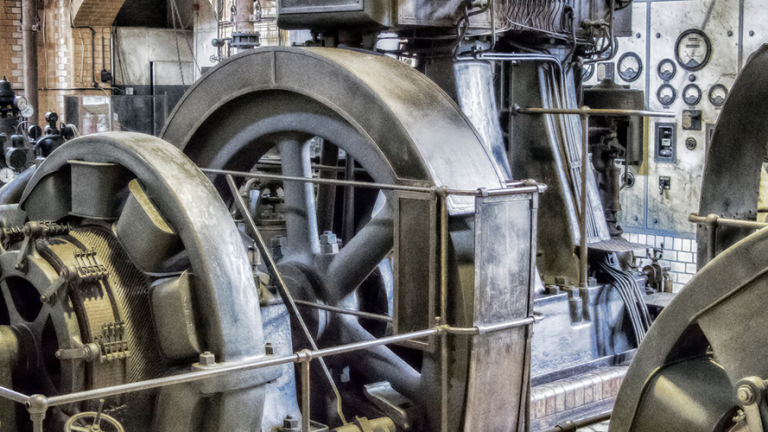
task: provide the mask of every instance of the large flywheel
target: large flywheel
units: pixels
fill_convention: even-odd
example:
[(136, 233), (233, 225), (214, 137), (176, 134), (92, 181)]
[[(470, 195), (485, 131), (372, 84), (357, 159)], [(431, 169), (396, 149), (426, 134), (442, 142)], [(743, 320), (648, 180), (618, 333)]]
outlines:
[[(75, 139), (54, 152), (37, 170), (29, 182), (19, 204), (0, 206), (3, 223), (0, 259), (0, 358), (3, 363), (2, 385), (27, 394), (54, 396), (187, 372), (205, 350), (213, 354), (218, 361), (239, 362), (265, 353), (258, 298), (251, 269), (241, 237), (220, 197), (202, 173), (179, 150), (157, 138), (136, 134), (110, 133)], [(162, 431), (259, 430), (264, 391), (262, 382), (245, 375), (236, 385), (212, 386), (187, 384), (114, 396), (105, 399), (52, 407), (45, 415), (45, 431), (87, 430), (96, 410), (103, 412), (103, 430)], [(25, 408), (0, 401), (1, 426), (8, 430), (32, 430)], [(244, 417), (239, 410), (248, 405), (250, 414)]]
[[(615, 432), (682, 432), (762, 431), (768, 426), (768, 368), (765, 332), (765, 311), (768, 294), (768, 229), (755, 232), (761, 167), (766, 155), (767, 132), (756, 125), (767, 120), (765, 74), (768, 69), (768, 45), (764, 45), (752, 55), (737, 79), (723, 108), (708, 153), (698, 217), (691, 218), (698, 223), (699, 264), (703, 267), (657, 318), (640, 346), (624, 380), (611, 418), (610, 431)], [(728, 221), (718, 227), (720, 217)]]
[[(431, 81), (413, 69), (389, 57), (343, 49), (272, 48), (257, 50), (233, 57), (199, 80), (180, 102), (166, 126), (163, 138), (178, 146), (201, 167), (237, 171), (268, 171), (271, 163), (279, 174), (291, 177), (318, 177), (380, 183), (469, 189), (503, 187), (503, 175), (486, 152), (481, 140), (454, 102)], [(391, 193), (284, 180), (280, 185), (247, 182), (243, 187), (258, 187), (258, 202), (272, 203), (267, 211), (253, 210), (258, 226), (271, 234), (278, 265), (294, 297), (308, 302), (391, 315), (389, 261), (393, 248), (396, 214)], [(345, 408), (354, 414), (361, 404), (363, 385), (384, 382), (417, 405), (421, 421), (414, 430), (437, 430), (439, 417), (438, 354), (402, 348), (381, 347), (329, 358), (329, 367), (340, 374), (334, 378), (344, 394)], [(471, 217), (475, 198), (449, 197), (451, 252), (448, 323), (465, 326), (471, 316), (473, 245)], [(302, 313), (321, 347), (366, 341), (385, 335), (388, 330), (347, 314), (329, 314), (306, 308)], [(456, 341), (451, 350), (450, 426), (456, 429), (461, 423), (469, 353), (466, 340)], [(313, 399), (313, 414), (332, 425), (339, 423), (328, 403), (319, 407)], [(208, 175), (225, 198), (231, 196), (223, 175)], [(423, 237), (398, 240), (413, 244), (428, 242), (430, 232), (423, 232)], [(302, 336), (294, 331), (293, 339), (301, 342)]]

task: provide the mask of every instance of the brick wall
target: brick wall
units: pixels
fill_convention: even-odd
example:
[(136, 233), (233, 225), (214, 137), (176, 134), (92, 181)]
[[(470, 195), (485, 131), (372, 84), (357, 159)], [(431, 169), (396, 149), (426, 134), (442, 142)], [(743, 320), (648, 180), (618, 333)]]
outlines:
[[(69, 90), (73, 88), (92, 87), (91, 58), (91, 38), (89, 29), (73, 29), (70, 25), (70, 15), (69, 0), (49, 0), (45, 10), (39, 10), (40, 31), (37, 32), (38, 52), (39, 86), (40, 90), (38, 112), (43, 113), (40, 117), (41, 127), (44, 123), (44, 113), (50, 111), (56, 111), (63, 117), (64, 95), (104, 94), (103, 90)], [(0, 0), (0, 75), (7, 75), (14, 88), (23, 91), (23, 68), (21, 22), (21, 0)], [(96, 27), (96, 52), (95, 61), (97, 81), (105, 62), (107, 70), (111, 70), (110, 61), (111, 27)], [(106, 42), (105, 60), (102, 64), (102, 35)]]
[(23, 64), (22, 49), (22, 37), (20, 24), (21, 12), (21, 2), (18, 0), (4, 0), (0, 9), (0, 75), (5, 75), (12, 83), (14, 88), (22, 88), (22, 77)]

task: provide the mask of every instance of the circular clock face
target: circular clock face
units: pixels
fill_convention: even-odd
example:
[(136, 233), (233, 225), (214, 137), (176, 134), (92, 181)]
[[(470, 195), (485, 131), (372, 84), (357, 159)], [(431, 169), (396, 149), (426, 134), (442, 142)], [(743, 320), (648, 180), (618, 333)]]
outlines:
[(589, 64), (584, 67), (582, 74), (582, 82), (585, 82), (591, 79), (594, 74), (595, 70), (595, 68), (594, 64)]
[(701, 69), (707, 64), (710, 59), (712, 51), (711, 41), (705, 33), (697, 29), (690, 29), (682, 33), (679, 37), (676, 44), (675, 51), (676, 61), (685, 69), (689, 71), (696, 71)]
[(677, 96), (674, 87), (668, 84), (663, 84), (665, 85), (660, 86), (657, 92), (657, 98), (660, 103), (664, 106), (669, 106), (675, 101)]
[(16, 173), (11, 169), (6, 167), (1, 169), (0, 170), (0, 182), (6, 184), (10, 182), (15, 179), (16, 175)]
[(668, 81), (672, 79), (676, 74), (676, 70), (677, 68), (675, 63), (670, 59), (663, 59), (659, 64), (657, 69), (659, 77), (664, 81)]
[(728, 89), (722, 84), (716, 84), (710, 89), (708, 97), (711, 104), (718, 108), (723, 106), (728, 95)]
[(702, 92), (698, 85), (694, 84), (688, 84), (684, 89), (682, 95), (683, 99), (687, 105), (692, 106), (698, 104), (702, 96)]
[(627, 82), (632, 82), (638, 79), (642, 71), (642, 62), (639, 56), (633, 52), (628, 52), (621, 56), (618, 62), (618, 72), (620, 77)]

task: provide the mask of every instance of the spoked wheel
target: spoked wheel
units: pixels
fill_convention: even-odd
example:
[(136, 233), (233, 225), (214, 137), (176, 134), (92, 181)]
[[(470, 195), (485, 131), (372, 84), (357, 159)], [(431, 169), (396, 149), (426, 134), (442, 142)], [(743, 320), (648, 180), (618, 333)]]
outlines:
[[(154, 137), (136, 134), (109, 133), (76, 139), (54, 151), (38, 169), (27, 186), (20, 204), (24, 217), (1, 230), (4, 248), (0, 251), (0, 287), (2, 298), (0, 335), (3, 384), (28, 394), (51, 396), (144, 380), (187, 371), (203, 351), (215, 353), (217, 361), (238, 362), (264, 353), (258, 298), (242, 239), (220, 197), (197, 167), (174, 147)], [(100, 430), (127, 430), (143, 431), (256, 430), (260, 425), (264, 383), (243, 377), (237, 384), (215, 388), (191, 384), (110, 397), (105, 401)], [(45, 421), (45, 430), (98, 430), (100, 426), (88, 421), (96, 406), (94, 400), (49, 408)], [(26, 411), (2, 403), (2, 425), (10, 430), (31, 430)], [(228, 415), (242, 405), (249, 406), (250, 417)], [(3, 206), (0, 211), (18, 215), (17, 206)], [(209, 414), (205, 417), (191, 415), (202, 408)]]
[[(357, 161), (346, 168), (348, 172), (360, 170), (361, 178), (380, 183), (463, 188), (501, 187), (503, 178), (457, 106), (433, 83), (410, 68), (390, 58), (336, 49), (305, 50), (277, 48), (253, 51), (230, 59), (195, 85), (176, 108), (164, 131), (164, 138), (182, 148), (199, 166), (248, 172), (271, 148), (278, 148), (283, 176), (312, 177), (309, 140), (316, 137), (324, 141), (322, 162), (341, 167), (336, 149), (344, 150), (346, 161)], [(295, 181), (283, 181), (286, 239), (278, 266), (296, 297), (347, 308), (361, 307), (355, 300), (370, 294), (370, 276), (393, 249), (395, 215), (391, 193), (372, 194), (364, 205), (346, 195), (340, 207), (327, 187)], [(418, 430), (436, 430), (439, 424), (439, 381), (434, 354), (381, 347), (327, 359), (336, 371), (349, 366), (352, 378), (345, 387), (355, 387), (359, 400), (345, 394), (344, 404), (357, 408), (362, 403), (362, 385), (385, 381), (416, 403), (424, 419)], [(315, 312), (304, 314), (324, 347), (374, 339), (355, 316)], [(475, 205), (470, 197), (450, 197), (449, 210), (456, 222), (451, 231), (453, 258), (471, 262), (471, 228), (461, 214), (471, 213)], [(463, 340), (453, 347), (451, 365), (451, 426), (459, 428), (468, 354)], [(470, 317), (465, 301), (472, 296), (471, 280), (461, 280), (457, 272), (450, 288), (450, 322), (461, 325)], [(335, 253), (321, 232), (334, 229), (344, 244)], [(230, 196), (223, 176), (209, 176), (225, 198)], [(355, 215), (344, 217), (341, 207), (355, 209)], [(426, 242), (429, 232), (408, 241)], [(316, 419), (337, 424), (333, 416)], [(345, 188), (331, 188), (340, 197)], [(445, 157), (453, 152), (463, 157)], [(303, 338), (294, 331), (294, 340)]]

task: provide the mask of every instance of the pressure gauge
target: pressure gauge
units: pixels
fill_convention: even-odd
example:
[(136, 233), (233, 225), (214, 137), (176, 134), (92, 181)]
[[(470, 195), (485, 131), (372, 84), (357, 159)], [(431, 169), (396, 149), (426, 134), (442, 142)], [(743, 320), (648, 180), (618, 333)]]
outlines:
[(15, 179), (16, 175), (16, 174), (12, 169), (5, 167), (1, 169), (0, 170), (0, 181), (4, 184), (6, 184), (10, 182)]
[(675, 54), (677, 62), (685, 69), (689, 71), (697, 71), (703, 68), (707, 64), (710, 59), (712, 51), (711, 41), (705, 33), (697, 29), (690, 29), (683, 32), (678, 38), (675, 49)]
[(582, 82), (585, 82), (589, 80), (593, 77), (595, 71), (595, 67), (594, 64), (589, 64), (584, 67), (582, 74)]
[(618, 69), (619, 75), (624, 81), (629, 82), (635, 81), (639, 78), (642, 71), (642, 62), (639, 56), (633, 52), (628, 52), (621, 56), (618, 62)]
[(19, 96), (15, 97), (14, 102), (15, 105), (19, 111), (24, 111), (29, 105), (28, 100), (23, 96)]
[(722, 107), (724, 104), (728, 94), (728, 89), (722, 84), (716, 84), (710, 89), (708, 97), (711, 104), (716, 107)]
[(27, 105), (27, 107), (19, 113), (24, 118), (29, 118), (33, 116), (35, 111), (33, 107), (31, 105)]
[(690, 106), (694, 106), (700, 102), (702, 96), (702, 92), (698, 85), (694, 84), (688, 84), (683, 91), (682, 97), (686, 104)]
[(657, 98), (660, 103), (664, 106), (670, 106), (676, 99), (676, 93), (675, 88), (668, 84), (662, 84), (657, 91)]
[(659, 77), (664, 81), (668, 81), (672, 79), (676, 74), (676, 64), (670, 59), (663, 59), (659, 64), (657, 69)]

